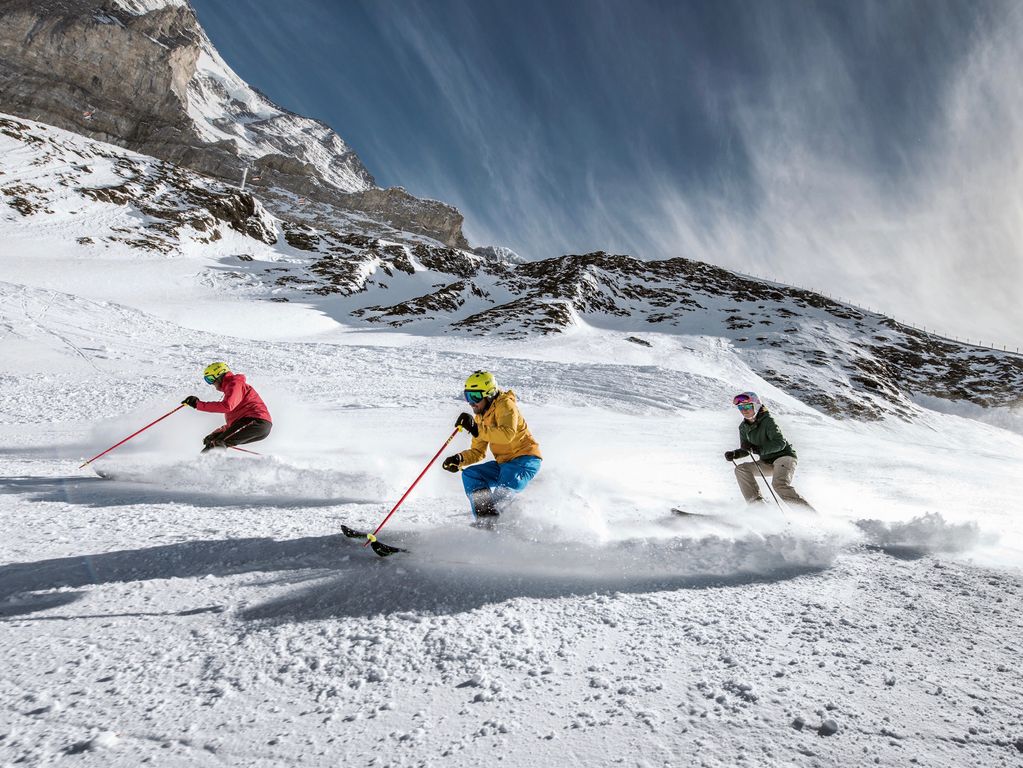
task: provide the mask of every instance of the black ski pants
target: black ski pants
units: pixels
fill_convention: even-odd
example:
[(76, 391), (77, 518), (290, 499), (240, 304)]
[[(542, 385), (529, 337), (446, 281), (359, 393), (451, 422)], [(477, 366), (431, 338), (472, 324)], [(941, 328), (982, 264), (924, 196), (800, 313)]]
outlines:
[(227, 447), (255, 442), (264, 439), (270, 434), (272, 423), (267, 420), (251, 417), (243, 417), (228, 425), (226, 429), (212, 432), (203, 439), (204, 444), (203, 453), (217, 447)]

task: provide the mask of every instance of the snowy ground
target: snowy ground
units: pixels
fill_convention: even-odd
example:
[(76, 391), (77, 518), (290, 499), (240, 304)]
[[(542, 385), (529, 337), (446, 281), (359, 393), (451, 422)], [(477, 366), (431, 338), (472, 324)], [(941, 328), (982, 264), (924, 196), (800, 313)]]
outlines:
[[(214, 259), (69, 258), (46, 234), (22, 232), (0, 263), (0, 632), (0, 763), (123, 765), (562, 765), (1019, 765), (1023, 757), (1023, 682), (1019, 673), (1023, 547), (1017, 485), (1023, 473), (1023, 436), (949, 412), (909, 423), (857, 424), (824, 417), (756, 378), (721, 338), (648, 335), (649, 348), (625, 340), (628, 334), (583, 328), (565, 337), (518, 343), (352, 331), (303, 306), (250, 301), (208, 277)], [(339, 534), (339, 525), (375, 526), (447, 436), (460, 409), (460, 382), (475, 368), (489, 368), (516, 393), (547, 458), (539, 476), (494, 533), (471, 530), (459, 479), (435, 468), (394, 518), (381, 539), (413, 550), (384, 561)], [(261, 390), (276, 420), (263, 457), (195, 454), (217, 417), (184, 409), (101, 462), (119, 478), (105, 481), (77, 464), (176, 406), (187, 393), (211, 397), (199, 373), (210, 360), (225, 359)], [(796, 486), (823, 512), (819, 517), (744, 509), (722, 451), (735, 447), (738, 418), (729, 397), (752, 388), (768, 400), (801, 457)], [(672, 519), (672, 505), (711, 517)]]

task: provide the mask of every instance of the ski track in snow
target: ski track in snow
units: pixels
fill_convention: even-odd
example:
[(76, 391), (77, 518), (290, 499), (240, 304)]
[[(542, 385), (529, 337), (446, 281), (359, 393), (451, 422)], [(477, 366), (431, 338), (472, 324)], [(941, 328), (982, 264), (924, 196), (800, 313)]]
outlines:
[[(0, 644), (6, 659), (0, 674), (0, 762), (6, 764), (313, 765), (708, 765), (1018, 765), (1023, 747), (1023, 684), (1019, 675), (1022, 578), (1015, 480), (1023, 470), (1023, 437), (949, 413), (918, 422), (841, 423), (818, 414), (755, 377), (718, 339), (667, 338), (653, 350), (638, 349), (619, 333), (592, 331), (531, 343), (350, 334), (300, 340), (245, 338), (183, 327), (134, 307), (15, 282), (0, 282), (0, 467)], [(546, 455), (541, 473), (493, 532), (471, 529), (458, 478), (433, 468), (380, 537), (412, 551), (383, 561), (339, 533), (339, 524), (373, 528), (451, 431), (463, 375), (484, 366), (515, 390)], [(727, 405), (733, 390), (748, 387), (768, 397), (801, 455), (797, 485), (822, 515), (743, 510), (722, 450), (735, 447), (737, 418)], [(220, 418), (184, 409), (100, 462), (116, 479), (104, 481), (77, 464), (172, 408), (188, 393), (210, 396), (197, 374), (211, 359), (226, 359), (257, 386), (275, 414), (274, 433), (254, 448), (269, 455), (196, 455), (197, 445)], [(669, 516), (675, 504), (705, 516)], [(201, 304), (206, 287), (180, 301)], [(245, 301), (224, 298), (243, 317)]]

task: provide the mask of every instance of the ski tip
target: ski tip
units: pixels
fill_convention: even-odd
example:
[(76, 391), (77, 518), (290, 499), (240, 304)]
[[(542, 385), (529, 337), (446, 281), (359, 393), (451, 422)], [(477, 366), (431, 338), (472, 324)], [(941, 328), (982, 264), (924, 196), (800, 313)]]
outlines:
[(678, 508), (672, 508), (670, 511), (672, 515), (680, 517), (709, 517), (713, 516), (706, 513), (694, 512)]
[(384, 544), (374, 539), (371, 543), (371, 547), (376, 554), (381, 557), (386, 557), (398, 553), (407, 553), (409, 550)]

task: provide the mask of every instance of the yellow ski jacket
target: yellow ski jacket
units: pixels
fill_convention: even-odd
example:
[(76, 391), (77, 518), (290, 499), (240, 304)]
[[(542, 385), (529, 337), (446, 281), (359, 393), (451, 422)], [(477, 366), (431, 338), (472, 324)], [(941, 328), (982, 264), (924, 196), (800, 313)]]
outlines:
[(479, 462), (485, 458), (488, 445), (497, 463), (503, 463), (522, 456), (533, 456), (543, 459), (540, 450), (518, 408), (514, 391), (508, 390), (497, 395), (490, 407), (483, 415), (475, 417), (480, 435), (473, 438), (470, 449), (461, 453), (461, 460), (460, 468)]

